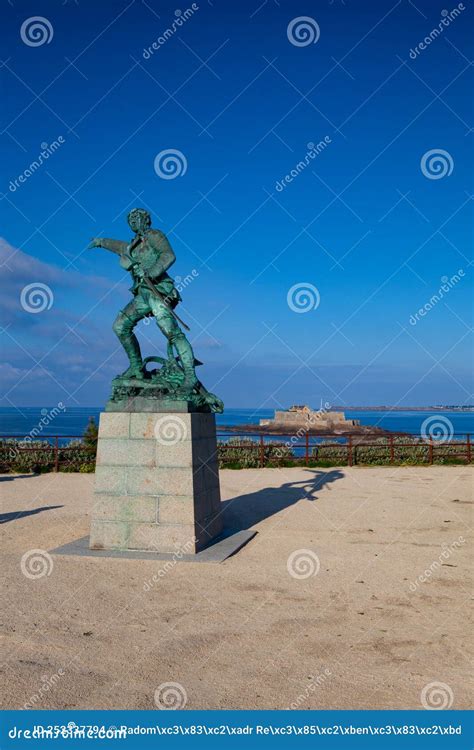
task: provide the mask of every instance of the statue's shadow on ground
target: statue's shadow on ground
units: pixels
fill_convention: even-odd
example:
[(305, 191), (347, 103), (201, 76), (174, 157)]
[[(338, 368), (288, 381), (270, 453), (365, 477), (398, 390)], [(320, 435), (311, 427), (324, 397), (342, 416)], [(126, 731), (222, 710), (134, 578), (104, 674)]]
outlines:
[(250, 493), (241, 495), (223, 502), (224, 524), (237, 530), (247, 529), (287, 508), (301, 500), (312, 502), (316, 501), (322, 488), (344, 477), (344, 473), (340, 470), (322, 471), (307, 469), (308, 477), (303, 480), (292, 482), (288, 482), (276, 487), (269, 487)]
[(9, 512), (0, 514), (0, 524), (3, 524), (29, 516), (38, 514), (48, 510), (51, 510), (64, 507), (62, 505), (56, 505), (52, 506), (45, 506), (33, 509), (21, 511)]
[(30, 478), (36, 474), (10, 474), (12, 475), (8, 475), (0, 477), (0, 482), (11, 481), (16, 480), (14, 479)]

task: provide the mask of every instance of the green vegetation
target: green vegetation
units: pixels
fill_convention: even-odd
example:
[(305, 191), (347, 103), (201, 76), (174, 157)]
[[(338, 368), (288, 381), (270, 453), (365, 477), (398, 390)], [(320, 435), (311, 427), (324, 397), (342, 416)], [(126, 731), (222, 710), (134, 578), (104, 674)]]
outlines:
[(89, 417), (88, 424), (84, 433), (83, 442), (86, 446), (95, 456), (97, 448), (98, 436), (98, 427), (95, 421), (94, 417)]
[[(338, 444), (333, 441), (323, 441), (316, 446), (310, 445), (308, 459), (300, 455), (291, 444), (275, 441), (261, 443), (253, 439), (234, 436), (218, 444), (219, 467), (230, 469), (257, 468), (263, 466), (268, 468), (302, 466), (325, 468), (348, 465), (351, 454), (353, 465), (363, 466), (456, 465), (467, 463), (467, 443), (454, 440), (430, 444), (420, 438), (394, 436), (392, 441), (385, 437), (354, 439), (351, 452), (346, 444)], [(54, 471), (90, 473), (95, 471), (98, 430), (95, 420), (91, 418), (82, 439), (56, 446), (47, 440), (17, 439), (0, 439), (0, 473), (44, 473)]]
[(218, 447), (220, 468), (241, 469), (241, 468), (276, 467), (304, 466), (325, 468), (348, 465), (350, 453), (353, 465), (364, 466), (421, 465), (458, 465), (467, 463), (466, 443), (453, 440), (445, 443), (433, 443), (432, 447), (426, 441), (416, 437), (394, 436), (392, 444), (387, 437), (354, 439), (351, 452), (346, 444), (338, 444), (331, 440), (323, 441), (316, 446), (310, 445), (308, 459), (298, 454), (288, 443), (266, 442), (262, 445), (249, 438), (230, 438), (227, 443), (220, 443)]
[[(389, 465), (457, 464), (466, 464), (467, 458), (466, 443), (455, 441), (433, 443), (432, 448), (428, 442), (418, 437), (394, 436), (392, 443), (385, 437), (374, 438), (367, 440), (371, 445), (365, 445), (363, 440), (355, 440), (352, 449), (352, 465), (382, 466)], [(333, 465), (344, 465), (348, 463), (349, 450), (346, 445), (336, 445), (330, 441), (325, 441), (311, 450), (312, 459), (318, 461), (329, 461)]]
[(227, 442), (218, 444), (218, 450), (219, 468), (241, 469), (242, 468), (256, 468), (263, 464), (268, 467), (283, 465), (285, 461), (291, 465), (292, 449), (283, 443), (275, 442), (269, 442), (261, 445), (251, 438), (230, 437)]
[(93, 417), (91, 417), (82, 440), (74, 440), (64, 444), (60, 443), (56, 446), (54, 441), (32, 439), (28, 436), (22, 439), (0, 439), (0, 473), (45, 473), (54, 471), (90, 473), (94, 472), (98, 435), (98, 428)]

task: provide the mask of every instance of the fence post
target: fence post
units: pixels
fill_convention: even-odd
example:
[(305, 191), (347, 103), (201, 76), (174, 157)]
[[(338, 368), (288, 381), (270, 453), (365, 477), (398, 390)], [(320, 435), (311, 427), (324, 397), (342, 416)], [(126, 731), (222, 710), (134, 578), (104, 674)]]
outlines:
[(389, 437), (390, 449), (390, 463), (393, 464), (394, 464), (394, 439), (393, 435), (390, 435)]
[(58, 436), (55, 436), (55, 462), (54, 471), (57, 473), (59, 470), (59, 462), (58, 443)]
[(260, 467), (264, 467), (265, 462), (264, 447), (264, 439), (262, 434), (260, 437)]
[(433, 463), (433, 443), (432, 438), (430, 435), (429, 446), (429, 462), (431, 466)]
[(471, 449), (470, 434), (466, 434), (466, 445), (467, 459), (467, 463), (470, 464), (471, 462)]
[(348, 436), (348, 465), (351, 466), (353, 465), (353, 453), (352, 436)]
[(306, 432), (305, 437), (305, 464), (308, 465), (309, 459), (309, 436), (308, 432)]

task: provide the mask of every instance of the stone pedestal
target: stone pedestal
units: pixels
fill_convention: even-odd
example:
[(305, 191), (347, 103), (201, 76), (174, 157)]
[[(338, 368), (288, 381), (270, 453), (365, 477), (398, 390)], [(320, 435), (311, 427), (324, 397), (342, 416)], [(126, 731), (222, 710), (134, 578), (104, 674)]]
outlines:
[(167, 413), (119, 412), (102, 412), (100, 421), (90, 539), (90, 550), (139, 550), (163, 553), (198, 553), (222, 532), (222, 521), (217, 457), (215, 418), (212, 413), (185, 413), (176, 411)]

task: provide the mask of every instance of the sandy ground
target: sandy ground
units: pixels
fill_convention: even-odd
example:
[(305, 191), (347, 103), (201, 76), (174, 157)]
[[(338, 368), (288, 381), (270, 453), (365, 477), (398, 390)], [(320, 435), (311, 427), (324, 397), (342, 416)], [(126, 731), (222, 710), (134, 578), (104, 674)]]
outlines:
[[(186, 708), (422, 708), (422, 702), (439, 699), (455, 708), (469, 707), (469, 550), (472, 469), (459, 467), (226, 470), (221, 472), (224, 514), (229, 525), (256, 528), (259, 534), (239, 553), (221, 564), (176, 563), (163, 577), (157, 575), (164, 562), (54, 556), (51, 573), (35, 579), (22, 574), (21, 559), (31, 549), (50, 550), (88, 533), (93, 475), (52, 474), (33, 477), (1, 477), (2, 500), (3, 646), (3, 707), (19, 708), (28, 703), (38, 708), (155, 708), (154, 693), (165, 682), (179, 683), (187, 697)], [(310, 550), (310, 568), (295, 561), (295, 574), (316, 573), (305, 578), (288, 573), (288, 558), (298, 550)]]

